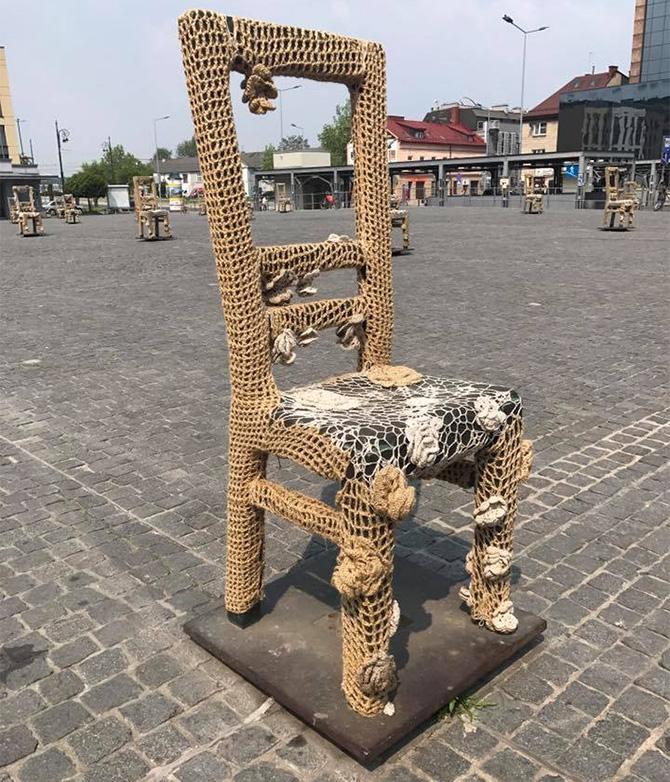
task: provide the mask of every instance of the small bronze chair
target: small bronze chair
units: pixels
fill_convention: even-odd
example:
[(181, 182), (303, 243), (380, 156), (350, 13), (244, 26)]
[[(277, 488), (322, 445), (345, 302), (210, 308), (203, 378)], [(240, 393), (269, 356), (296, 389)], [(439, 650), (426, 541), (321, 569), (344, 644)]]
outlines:
[(19, 231), (22, 236), (34, 236), (44, 234), (44, 230), (42, 216), (35, 206), (33, 190), (32, 186), (26, 185), (13, 186), (14, 209), (16, 217), (15, 221), (19, 226)]
[[(475, 540), (466, 564), (471, 583), (460, 591), (473, 620), (499, 633), (515, 632), (517, 623), (510, 600), (510, 560), (518, 485), (529, 468), (530, 446), (522, 443), (521, 401), (516, 391), (492, 385), (424, 376), (406, 367), (391, 366), (393, 303), (386, 141), (385, 62), (381, 45), (334, 35), (195, 10), (182, 15), (179, 24), (185, 70), (205, 188), (208, 216), (228, 334), (231, 392), (225, 605), (231, 618), (242, 624), (257, 612), (263, 591), (265, 509), (338, 544), (339, 554), (332, 580), (342, 597), (343, 690), (350, 706), (362, 715), (375, 715), (384, 709), (396, 684), (395, 662), (389, 654), (389, 641), (397, 625), (400, 611), (392, 593), (395, 526), (412, 511), (415, 493), (406, 480), (432, 475), (475, 489)], [(253, 245), (230, 93), (230, 71), (244, 73), (243, 98), (253, 113), (268, 112), (277, 93), (272, 77), (289, 76), (343, 83), (350, 91), (355, 162), (356, 237), (352, 240), (335, 236), (326, 242), (277, 246)], [(357, 353), (358, 371), (281, 393), (272, 377), (272, 360), (291, 364), (299, 347), (313, 341), (320, 331), (334, 327), (341, 345)], [(334, 507), (265, 478), (268, 454), (289, 458), (320, 476), (341, 483)], [(349, 298), (289, 303), (293, 292), (309, 296), (316, 272), (339, 268), (357, 269), (359, 293)]]

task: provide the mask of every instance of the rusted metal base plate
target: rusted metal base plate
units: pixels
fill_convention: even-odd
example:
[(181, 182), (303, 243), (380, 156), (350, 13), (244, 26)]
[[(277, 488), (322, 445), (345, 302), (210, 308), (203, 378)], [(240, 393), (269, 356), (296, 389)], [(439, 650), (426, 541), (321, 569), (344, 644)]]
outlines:
[(410, 247), (411, 248), (392, 248), (392, 256), (398, 256), (408, 255), (413, 254), (414, 248)]
[(394, 589), (401, 608), (401, 622), (390, 646), (398, 667), (399, 685), (394, 698), (395, 716), (362, 717), (348, 708), (341, 690), (341, 654), (338, 595), (329, 583), (335, 559), (323, 556), (307, 562), (267, 584), (259, 620), (244, 629), (230, 622), (222, 605), (189, 621), (183, 628), (193, 640), (335, 744), (361, 762), (370, 763), (408, 735), (453, 699), (492, 673), (542, 633), (546, 626), (544, 620), (518, 610), (519, 627), (513, 635), (498, 635), (475, 625), (464, 610), (457, 594), (458, 586), (441, 576), (400, 559), (395, 564)]

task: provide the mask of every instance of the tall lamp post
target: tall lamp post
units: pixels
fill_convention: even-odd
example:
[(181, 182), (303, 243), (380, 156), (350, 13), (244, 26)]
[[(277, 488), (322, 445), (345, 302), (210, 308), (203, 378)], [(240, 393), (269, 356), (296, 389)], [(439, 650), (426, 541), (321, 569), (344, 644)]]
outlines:
[(501, 19), (510, 24), (520, 31), (523, 35), (522, 75), (521, 80), (521, 98), (520, 102), (521, 106), (519, 128), (519, 155), (522, 151), (524, 103), (525, 79), (526, 50), (527, 42), (527, 36), (531, 34), (546, 30), (549, 26), (543, 26), (530, 30), (526, 30), (514, 22), (513, 18), (506, 14)]
[(21, 158), (24, 158), (24, 149), (21, 131), (21, 121), (25, 124), (26, 120), (22, 120), (17, 117), (16, 122), (19, 140), (20, 148), (20, 152)]
[(158, 152), (157, 125), (158, 122), (170, 118), (170, 115), (166, 115), (161, 117), (153, 119), (154, 142), (155, 148), (155, 159), (158, 189), (158, 197), (160, 200), (161, 194), (161, 179), (160, 164)]
[(57, 120), (56, 119), (55, 125), (57, 140), (58, 155), (59, 163), (61, 186), (61, 194), (65, 193), (64, 177), (62, 157), (61, 145), (68, 142), (70, 135), (68, 130), (63, 128), (59, 128)]
[(301, 88), (302, 85), (298, 84), (282, 89), (278, 89), (279, 117), (280, 115), (280, 143), (284, 136), (283, 119), (282, 96), (283, 92), (289, 91)]

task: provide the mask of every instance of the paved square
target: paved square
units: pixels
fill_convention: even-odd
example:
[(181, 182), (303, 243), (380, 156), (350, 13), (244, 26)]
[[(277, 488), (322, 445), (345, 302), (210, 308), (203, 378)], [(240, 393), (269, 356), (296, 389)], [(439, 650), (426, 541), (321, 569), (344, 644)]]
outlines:
[[(526, 431), (537, 449), (534, 474), (524, 489), (515, 542), (515, 603), (547, 618), (546, 640), (479, 690), (496, 706), (483, 710), (477, 731), (465, 733), (460, 720), (440, 720), (414, 737), (377, 769), (367, 770), (347, 758), (192, 643), (180, 630), (186, 617), (221, 595), (225, 524), (226, 422), (229, 390), (224, 329), (205, 217), (175, 214), (173, 242), (136, 243), (132, 216), (84, 217), (80, 226), (47, 219), (45, 238), (21, 239), (6, 221), (0, 227), (0, 777), (21, 782), (169, 780), (173, 782), (320, 782), (449, 780), (666, 782), (670, 777), (668, 706), (670, 699), (670, 501), (668, 497), (668, 247), (670, 216), (643, 212), (635, 233), (600, 233), (598, 212), (551, 208), (542, 216), (523, 216), (514, 209), (449, 207), (411, 211), (413, 256), (395, 258), (396, 330), (394, 360), (426, 372), (513, 385), (525, 396)], [(424, 482), (415, 513), (398, 531), (398, 555), (458, 577), (470, 536), (470, 496), (455, 487)], [(351, 212), (259, 213), (253, 227), (260, 243), (307, 241), (352, 231)], [(338, 350), (328, 332), (277, 375), (285, 387), (351, 368), (351, 355)], [(275, 519), (268, 519), (268, 577), (323, 549), (322, 542)], [(333, 489), (284, 462), (271, 468), (293, 485), (332, 496)], [(354, 275), (342, 270), (319, 282), (323, 294), (352, 292)]]

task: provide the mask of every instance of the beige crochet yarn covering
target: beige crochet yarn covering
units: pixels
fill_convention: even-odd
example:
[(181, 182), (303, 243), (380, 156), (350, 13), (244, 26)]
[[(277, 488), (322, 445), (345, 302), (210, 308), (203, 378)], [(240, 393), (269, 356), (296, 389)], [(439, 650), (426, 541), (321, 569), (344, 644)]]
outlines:
[(21, 236), (34, 236), (43, 234), (44, 230), (42, 216), (35, 206), (33, 188), (28, 185), (16, 185), (12, 187), (13, 197), (13, 206), (12, 210), (13, 216), (12, 222), (18, 223)]
[(168, 211), (160, 208), (156, 185), (152, 176), (134, 176), (133, 181), (133, 189), (134, 205), (137, 224), (137, 239), (157, 240), (161, 238), (161, 225), (163, 232), (163, 238), (170, 239), (172, 235)]
[[(265, 509), (338, 544), (339, 554), (333, 580), (342, 601), (343, 691), (350, 706), (365, 716), (394, 711), (388, 703), (399, 681), (388, 643), (400, 620), (392, 592), (394, 530), (412, 510), (415, 496), (406, 479), (434, 476), (475, 489), (476, 505), (488, 520), (475, 526), (475, 539), (468, 565), (472, 583), (464, 592), (474, 620), (500, 632), (511, 632), (515, 621), (509, 597), (509, 567), (517, 488), (521, 472), (521, 402), (516, 392), (494, 386), (424, 376), (410, 368), (390, 366), (393, 313), (391, 266), (391, 220), (388, 199), (384, 52), (378, 44), (324, 33), (195, 10), (181, 16), (179, 23), (184, 65), (205, 189), (206, 204), (228, 335), (231, 382), (227, 551), (225, 602), (230, 613), (243, 614), (258, 605), (262, 594)], [(243, 100), (254, 114), (274, 110), (276, 76), (291, 76), (345, 84), (351, 96), (355, 186), (355, 238), (337, 237), (318, 243), (258, 247), (253, 244), (232, 108), (230, 72), (243, 74)], [(317, 348), (325, 330), (334, 328), (340, 345), (358, 356), (358, 371), (281, 394), (272, 376), (272, 361), (291, 364)], [(266, 479), (267, 454), (288, 458), (341, 486), (334, 507)], [(338, 268), (357, 269), (358, 294), (344, 299), (309, 300), (319, 273)]]

